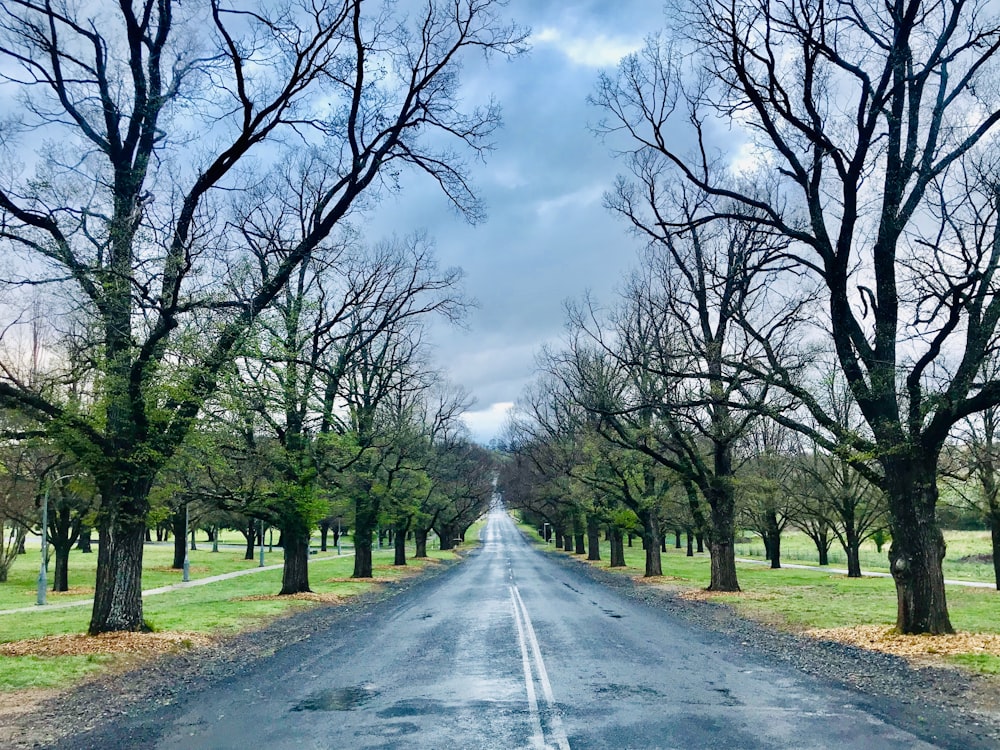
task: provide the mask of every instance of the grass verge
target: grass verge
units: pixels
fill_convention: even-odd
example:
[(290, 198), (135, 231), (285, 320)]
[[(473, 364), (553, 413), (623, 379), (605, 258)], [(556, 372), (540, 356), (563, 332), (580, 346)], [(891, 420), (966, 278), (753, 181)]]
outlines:
[[(897, 607), (894, 582), (888, 578), (849, 579), (845, 575), (826, 572), (783, 568), (776, 570), (754, 563), (737, 563), (741, 593), (712, 593), (705, 591), (711, 577), (708, 553), (687, 557), (684, 550), (669, 549), (662, 555), (663, 577), (643, 579), (644, 553), (637, 539), (633, 547), (625, 549), (626, 568), (609, 569), (610, 548), (605, 542), (601, 548), (602, 561), (587, 563), (633, 578), (639, 583), (667, 588), (686, 598), (706, 598), (727, 605), (740, 614), (771, 626), (872, 649), (886, 651), (939, 664), (958, 666), (986, 674), (1000, 674), (1000, 594), (995, 590), (948, 586), (947, 594), (952, 623), (960, 633), (954, 637), (899, 636), (892, 633)], [(530, 537), (554, 554), (561, 554), (586, 562), (583, 556), (555, 550), (552, 544), (545, 545), (535, 530), (522, 524), (521, 529)]]
[[(92, 673), (135, 665), (137, 660), (165, 651), (192, 647), (199, 633), (211, 639), (262, 627), (277, 617), (324, 603), (335, 603), (364, 593), (383, 583), (418, 574), (424, 569), (456, 556), (451, 552), (429, 551), (429, 559), (409, 559), (406, 566), (392, 566), (393, 550), (373, 551), (373, 580), (351, 579), (353, 557), (313, 560), (310, 565), (310, 584), (315, 594), (279, 597), (282, 570), (275, 569), (170, 592), (144, 599), (144, 616), (155, 632), (151, 635), (125, 634), (110, 637), (104, 653), (92, 653), (96, 639), (83, 636), (90, 617), (90, 606), (23, 612), (0, 616), (0, 692), (31, 688), (68, 687)], [(178, 634), (172, 638), (156, 637), (164, 634)]]

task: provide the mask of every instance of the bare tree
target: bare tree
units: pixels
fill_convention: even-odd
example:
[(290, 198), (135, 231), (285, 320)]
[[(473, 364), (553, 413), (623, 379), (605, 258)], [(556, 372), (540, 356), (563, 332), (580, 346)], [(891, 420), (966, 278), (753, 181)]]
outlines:
[(741, 512), (747, 527), (759, 533), (764, 543), (766, 555), (772, 569), (780, 569), (782, 533), (794, 521), (798, 505), (795, 501), (791, 481), (794, 469), (795, 434), (787, 428), (771, 420), (758, 420), (746, 434), (739, 447), (744, 456), (743, 465), (736, 480)]
[[(774, 362), (776, 377), (808, 404), (822, 428), (815, 437), (830, 450), (876, 457), (878, 467), (856, 464), (886, 490), (893, 543), (889, 554), (898, 597), (897, 628), (902, 633), (951, 633), (941, 564), (946, 548), (935, 518), (937, 462), (946, 437), (956, 421), (1000, 402), (1000, 380), (977, 380), (984, 356), (994, 344), (1000, 307), (997, 285), (997, 195), (992, 140), (1000, 115), (993, 91), (1000, 32), (993, 7), (978, 0), (938, 3), (904, 0), (882, 3), (815, 2), (804, 4), (708, 1), (680, 8), (674, 50), (659, 36), (621, 64), (618, 74), (602, 78), (595, 99), (606, 111), (605, 133), (626, 133), (630, 149), (655, 153), (673, 165), (681, 179), (728, 203), (718, 214), (740, 216), (790, 240), (789, 259), (820, 282), (826, 293), (829, 336), (854, 398), (870, 430), (870, 438), (845, 431)], [(721, 155), (713, 135), (734, 128), (743, 151)], [(696, 139), (692, 149), (675, 137), (682, 121)], [(681, 58), (693, 75), (681, 74)]]
[[(609, 202), (651, 241), (642, 269), (629, 280), (619, 306), (603, 317), (591, 303), (571, 310), (571, 351), (563, 363), (562, 372), (571, 373), (572, 387), (584, 407), (601, 418), (597, 424), (606, 437), (650, 457), (678, 475), (686, 486), (695, 488), (708, 507), (706, 514), (692, 506), (694, 518), (704, 515), (712, 567), (710, 590), (739, 590), (735, 564), (734, 446), (763, 412), (779, 411), (785, 406), (772, 398), (766, 382), (753, 375), (747, 365), (764, 354), (760, 345), (747, 329), (759, 331), (775, 351), (782, 351), (795, 329), (800, 302), (772, 291), (770, 282), (782, 267), (783, 244), (744, 221), (703, 225), (701, 218), (712, 205), (692, 191), (670, 192), (662, 183), (662, 164), (640, 161), (633, 166), (638, 182), (621, 181)], [(665, 230), (668, 202), (681, 218), (681, 226)]]

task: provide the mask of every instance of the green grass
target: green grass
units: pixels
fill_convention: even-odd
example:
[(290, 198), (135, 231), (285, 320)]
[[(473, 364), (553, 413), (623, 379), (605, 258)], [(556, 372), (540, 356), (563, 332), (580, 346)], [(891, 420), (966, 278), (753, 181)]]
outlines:
[[(989, 531), (954, 531), (948, 530), (944, 532), (947, 548), (943, 569), (947, 579), (993, 582), (994, 574), (992, 563), (964, 559), (980, 555), (991, 554), (991, 539)], [(803, 532), (789, 531), (782, 535), (781, 557), (783, 562), (814, 565), (819, 561), (814, 543)], [(888, 572), (888, 543), (878, 552), (873, 542), (867, 541), (861, 547), (860, 560), (863, 571)], [(764, 560), (764, 546), (759, 537), (744, 534), (743, 538), (750, 540), (736, 543), (736, 556)], [(835, 540), (829, 552), (829, 564), (834, 567), (847, 567), (846, 554)], [(668, 546), (674, 538), (671, 533), (668, 537)]]
[[(31, 606), (36, 602), (40, 555), (37, 539), (32, 546), (29, 539), (27, 554), (19, 556), (9, 572), (8, 582), (0, 584), (0, 610)], [(211, 543), (199, 542), (199, 550), (189, 551), (190, 576), (192, 580), (246, 569), (258, 568), (257, 556), (252, 560), (244, 560), (244, 551), (225, 547), (216, 553), (211, 552)], [(51, 560), (48, 575), (50, 589), (46, 597), (49, 603), (87, 599), (93, 596), (93, 587), (96, 574), (97, 555), (96, 551), (88, 555), (73, 549), (69, 562), (69, 576), (70, 591), (59, 593), (50, 590), (54, 572)], [(147, 590), (181, 582), (182, 571), (170, 567), (173, 561), (173, 544), (145, 544), (143, 558), (143, 589)], [(265, 565), (282, 564), (283, 558), (282, 549), (274, 546), (273, 551), (265, 551)], [(317, 553), (321, 556), (337, 554), (335, 548), (326, 553)], [(343, 551), (348, 552), (352, 549), (347, 546)]]
[(487, 523), (487, 518), (483, 516), (471, 525), (465, 535), (465, 546), (475, 545), (481, 543), (480, 539), (480, 535)]
[(4, 692), (29, 688), (61, 687), (74, 683), (95, 672), (103, 670), (116, 661), (116, 657), (104, 655), (89, 655), (85, 656), (69, 656), (54, 658), (32, 656), (14, 657), (0, 657), (0, 691)]
[[(819, 571), (782, 568), (777, 570), (753, 563), (737, 563), (737, 570), (743, 594), (716, 594), (713, 600), (725, 603), (743, 615), (779, 627), (795, 630), (803, 629), (845, 627), (860, 625), (884, 625), (887, 629), (894, 625), (897, 605), (894, 582), (888, 578), (849, 579), (845, 575)], [(952, 623), (959, 632), (1000, 633), (1000, 593), (994, 590), (947, 586), (947, 596)], [(682, 589), (705, 589), (711, 578), (708, 553), (686, 558), (685, 551), (670, 548), (662, 556), (664, 582)], [(616, 571), (641, 578), (644, 568), (644, 552), (637, 540), (634, 547), (625, 547), (626, 568)], [(987, 672), (994, 669), (1000, 674), (1000, 658), (967, 653), (955, 662)], [(953, 546), (978, 544), (968, 531), (951, 537), (959, 542)], [(607, 568), (611, 550), (606, 541), (601, 546), (602, 562), (594, 564)], [(523, 530), (536, 540), (541, 540), (535, 530), (522, 526)], [(570, 554), (557, 552), (550, 543), (547, 548), (555, 554)]]
[(995, 675), (1000, 674), (1000, 657), (988, 654), (959, 654), (946, 657), (947, 661), (970, 670), (989, 675)]

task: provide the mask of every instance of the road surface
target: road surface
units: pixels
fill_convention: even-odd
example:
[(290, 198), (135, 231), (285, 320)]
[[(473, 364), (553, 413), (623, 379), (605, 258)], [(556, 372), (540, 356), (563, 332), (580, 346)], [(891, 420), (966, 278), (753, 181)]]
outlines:
[(481, 550), (447, 572), (376, 605), (349, 623), (283, 650), (240, 675), (180, 702), (65, 741), (61, 747), (206, 749), (235, 748), (535, 748), (610, 748), (757, 749), (917, 750), (934, 747), (932, 727), (895, 726), (895, 709), (758, 657), (720, 636), (693, 630), (666, 612), (626, 597), (553, 560), (526, 542), (506, 515), (495, 511), (489, 518)]

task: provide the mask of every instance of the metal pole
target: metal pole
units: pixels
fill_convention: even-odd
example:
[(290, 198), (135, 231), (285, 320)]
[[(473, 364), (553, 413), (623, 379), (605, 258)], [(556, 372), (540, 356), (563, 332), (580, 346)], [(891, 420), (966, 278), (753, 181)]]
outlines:
[(47, 480), (43, 499), (42, 514), (41, 537), (41, 557), (40, 568), (37, 585), (37, 596), (36, 603), (40, 606), (46, 604), (47, 586), (47, 517), (50, 484)]
[(259, 558), (259, 563), (258, 567), (265, 567), (265, 556), (264, 527), (262, 518), (259, 522), (259, 537), (260, 541)]
[(185, 502), (185, 546), (184, 544), (185, 554), (183, 564), (183, 571), (182, 582), (189, 582), (190, 578), (189, 545), (187, 541), (189, 530), (189, 503)]

